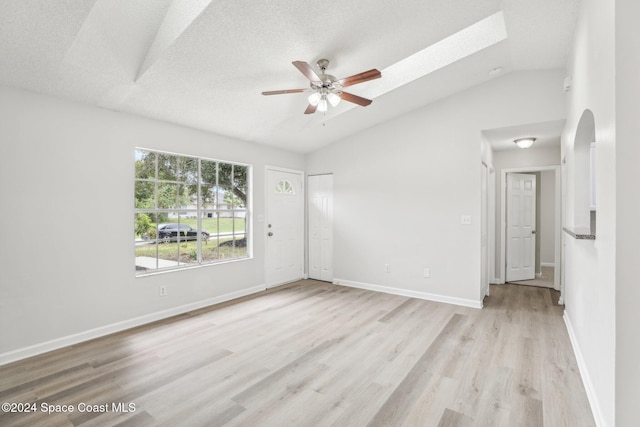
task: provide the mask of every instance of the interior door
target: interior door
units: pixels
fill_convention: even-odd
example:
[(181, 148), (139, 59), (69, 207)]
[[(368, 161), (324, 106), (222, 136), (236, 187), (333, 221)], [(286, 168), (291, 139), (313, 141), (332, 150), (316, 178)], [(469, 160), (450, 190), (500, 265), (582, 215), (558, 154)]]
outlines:
[(303, 275), (304, 249), (304, 197), (303, 172), (287, 171), (274, 168), (267, 168), (267, 180), (266, 197), (267, 201), (266, 214), (266, 256), (265, 279), (267, 288), (301, 279)]
[(326, 281), (333, 281), (333, 275), (333, 174), (328, 174), (324, 175), (308, 176), (308, 242), (309, 248), (308, 252), (309, 262), (308, 272), (310, 278)]
[(526, 174), (508, 173), (507, 178), (507, 188), (506, 197), (507, 201), (506, 236), (507, 243), (506, 276), (506, 281), (517, 281), (535, 279), (535, 252), (536, 232), (535, 228), (536, 218), (536, 176), (532, 174)]

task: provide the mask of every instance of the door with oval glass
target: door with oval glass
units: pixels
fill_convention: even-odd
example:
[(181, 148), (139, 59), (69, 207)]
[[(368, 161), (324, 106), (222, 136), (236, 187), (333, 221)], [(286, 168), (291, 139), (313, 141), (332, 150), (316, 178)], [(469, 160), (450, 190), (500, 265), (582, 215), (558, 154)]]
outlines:
[(304, 244), (304, 199), (303, 172), (277, 168), (267, 167), (266, 173), (267, 179), (266, 197), (267, 201), (266, 212), (266, 254), (265, 279), (267, 287), (272, 287), (297, 280), (303, 278)]

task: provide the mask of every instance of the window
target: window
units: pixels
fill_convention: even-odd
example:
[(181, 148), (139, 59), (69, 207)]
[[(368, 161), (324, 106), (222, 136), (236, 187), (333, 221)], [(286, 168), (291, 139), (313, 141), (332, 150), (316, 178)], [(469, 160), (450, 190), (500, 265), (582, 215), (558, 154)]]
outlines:
[(295, 189), (290, 181), (282, 179), (277, 185), (275, 191), (275, 193), (280, 194), (295, 194)]
[(141, 274), (162, 270), (169, 270), (236, 259), (249, 258), (248, 244), (248, 226), (249, 216), (248, 203), (250, 166), (187, 156), (137, 149), (135, 153), (135, 207), (134, 230), (136, 273)]

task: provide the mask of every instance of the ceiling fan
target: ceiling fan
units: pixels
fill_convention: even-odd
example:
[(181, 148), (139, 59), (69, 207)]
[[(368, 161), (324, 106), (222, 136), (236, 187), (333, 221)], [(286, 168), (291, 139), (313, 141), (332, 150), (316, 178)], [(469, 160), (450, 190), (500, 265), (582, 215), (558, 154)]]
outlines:
[(293, 64), (310, 82), (310, 88), (304, 89), (294, 89), (270, 91), (261, 92), (264, 95), (273, 95), (295, 93), (312, 92), (308, 99), (309, 104), (304, 113), (311, 114), (317, 111), (326, 112), (329, 104), (333, 106), (337, 106), (341, 99), (362, 106), (366, 106), (372, 103), (372, 100), (364, 98), (342, 90), (343, 88), (371, 80), (376, 79), (381, 77), (381, 73), (378, 69), (373, 69), (338, 80), (332, 75), (325, 73), (330, 61), (326, 59), (319, 59), (316, 64), (321, 71), (318, 75), (313, 68), (307, 63), (302, 61), (294, 61)]

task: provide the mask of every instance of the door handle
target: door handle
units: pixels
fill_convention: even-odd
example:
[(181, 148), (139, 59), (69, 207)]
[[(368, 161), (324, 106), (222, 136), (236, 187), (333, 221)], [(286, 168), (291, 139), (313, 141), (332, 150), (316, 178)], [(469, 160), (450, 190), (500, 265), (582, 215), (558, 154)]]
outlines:
[(532, 230), (531, 234), (536, 234), (536, 230)]
[(274, 233), (270, 232), (268, 234), (269, 237), (273, 236), (273, 234)]

